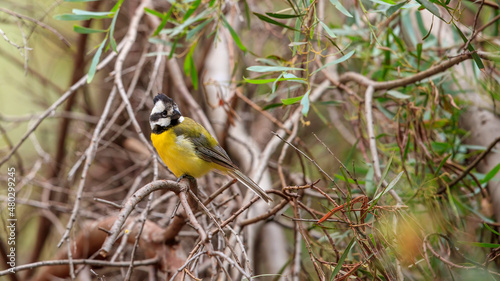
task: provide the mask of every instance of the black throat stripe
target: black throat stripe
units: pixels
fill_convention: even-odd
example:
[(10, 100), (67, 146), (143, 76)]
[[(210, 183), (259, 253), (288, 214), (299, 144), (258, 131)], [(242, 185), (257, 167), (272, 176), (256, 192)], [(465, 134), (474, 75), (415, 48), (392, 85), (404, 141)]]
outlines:
[[(152, 133), (156, 134), (160, 134), (170, 129), (175, 126), (179, 125), (180, 124), (179, 119), (172, 119), (170, 125), (168, 126), (155, 125), (154, 130), (153, 128)], [(161, 118), (160, 117), (156, 117), (154, 116), (158, 114), (161, 115), (161, 113), (155, 113), (150, 116), (150, 120), (153, 121), (157, 121)], [(155, 120), (152, 118), (156, 118), (156, 120)]]

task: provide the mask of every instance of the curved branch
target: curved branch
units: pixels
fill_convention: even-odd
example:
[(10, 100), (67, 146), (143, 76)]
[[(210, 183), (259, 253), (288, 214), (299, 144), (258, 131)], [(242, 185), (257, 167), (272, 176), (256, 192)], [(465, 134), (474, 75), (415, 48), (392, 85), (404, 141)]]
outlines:
[(106, 239), (101, 248), (99, 252), (101, 256), (106, 257), (110, 250), (112, 246), (117, 239), (121, 229), (127, 218), (137, 204), (152, 192), (157, 190), (164, 189), (173, 192), (177, 194), (182, 190), (181, 184), (173, 181), (161, 180), (157, 180), (146, 185), (141, 188), (136, 192), (128, 200), (124, 205), (124, 208), (121, 210), (117, 220), (115, 222), (109, 232), (111, 234)]
[[(411, 84), (422, 80), (430, 77), (434, 75), (442, 72), (452, 67), (457, 64), (472, 58), (472, 53), (465, 53), (449, 59), (438, 64), (424, 71), (422, 71), (412, 76), (390, 81), (378, 82), (370, 79), (366, 77), (359, 73), (351, 72), (347, 72), (340, 76), (339, 81), (344, 84), (350, 81), (353, 81), (364, 86), (372, 86), (374, 90), (386, 90), (394, 88)], [(483, 58), (487, 58), (487, 55), (482, 52), (478, 52), (478, 55)]]
[[(99, 266), (114, 267), (130, 267), (130, 261), (112, 262), (99, 260), (81, 259), (77, 259), (75, 260), (61, 260), (43, 261), (21, 265), (7, 270), (0, 271), (0, 276), (8, 275), (14, 273), (11, 271), (17, 272), (27, 270), (31, 270), (35, 268), (47, 266), (53, 266), (73, 264), (79, 264)], [(133, 262), (132, 266), (137, 267), (137, 266), (154, 265), (158, 263), (158, 258), (150, 258), (152, 259), (141, 260)]]

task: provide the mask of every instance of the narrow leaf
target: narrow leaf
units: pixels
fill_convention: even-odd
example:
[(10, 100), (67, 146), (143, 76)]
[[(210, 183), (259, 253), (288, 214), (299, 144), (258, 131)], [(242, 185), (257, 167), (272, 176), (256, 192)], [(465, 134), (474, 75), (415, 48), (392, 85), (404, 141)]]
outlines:
[(193, 54), (196, 46), (195, 42), (191, 47), (186, 57), (184, 64), (184, 69), (186, 76), (190, 76), (193, 84), (193, 86), (196, 90), (198, 87), (198, 77), (195, 62), (194, 64)]
[(201, 3), (201, 0), (197, 0), (193, 1), (185, 15), (184, 14), (183, 21), (184, 21), (190, 17), (198, 7)]
[(463, 241), (456, 241), (459, 243), (463, 244), (467, 244), (480, 247), (487, 248), (496, 248), (500, 247), (500, 244), (492, 243), (475, 242)]
[(308, 113), (309, 112), (310, 104), (309, 98), (310, 90), (308, 90), (301, 100), (300, 104), (302, 105), (302, 113), (306, 118)]
[(390, 91), (385, 92), (389, 95), (399, 99), (408, 99), (412, 97), (412, 96), (404, 94), (394, 90), (388, 90)]
[(319, 22), (327, 33), (331, 38), (336, 38), (336, 36), (333, 32), (324, 22), (320, 21)]
[(292, 30), (297, 31), (296, 29), (286, 25), (280, 22), (274, 20), (264, 15), (257, 13), (254, 12), (255, 15), (260, 19), (271, 24), (275, 25)]
[[(265, 84), (270, 83), (276, 81), (276, 78), (264, 79), (249, 79), (244, 77), (244, 80), (249, 83), (252, 84)], [(301, 83), (305, 83), (304, 79), (300, 78), (280, 78), (278, 81), (293, 81)]]
[(488, 225), (487, 223), (483, 223), (484, 226), (489, 230), (495, 234), (499, 236), (500, 236), (500, 233), (495, 230)]
[(118, 0), (110, 11), (110, 12), (114, 13), (118, 11), (120, 8), (124, 0)]
[(280, 19), (284, 19), (295, 18), (302, 16), (303, 15), (292, 15), (284, 14), (270, 13), (266, 13), (267, 16)]
[(389, 17), (395, 12), (401, 8), (408, 3), (406, 2), (408, 1), (403, 1), (403, 2), (396, 4), (390, 7), (386, 10), (386, 17)]
[(85, 15), (93, 17), (104, 17), (109, 18), (113, 16), (114, 16), (114, 12), (99, 12), (76, 9), (73, 9), (72, 12), (76, 15)]
[(355, 238), (352, 238), (352, 239), (346, 248), (338, 261), (338, 262), (332, 273), (331, 278), (330, 276), (330, 281), (334, 280), (335, 276), (339, 273), (341, 269), (345, 259), (347, 258), (348, 254), (353, 246), (355, 242)]
[(311, 75), (316, 73), (316, 72), (320, 71), (325, 68), (330, 66), (333, 65), (343, 62), (350, 58), (355, 52), (353, 49), (352, 51), (348, 53), (340, 58), (330, 62), (322, 66), (313, 72), (312, 71)]
[(302, 100), (303, 96), (304, 95), (296, 97), (285, 99), (281, 99), (281, 102), (285, 105), (291, 105), (296, 103)]
[(163, 17), (164, 14), (158, 11), (145, 7), (145, 9), (144, 7), (145, 12), (158, 17), (160, 18), (164, 18)]
[(284, 71), (288, 71), (299, 70), (301, 71), (305, 69), (292, 67), (276, 66), (251, 66), (247, 68), (248, 71), (261, 72), (269, 72)]
[(222, 13), (223, 24), (229, 31), (233, 39), (238, 47), (244, 52), (248, 51), (247, 50), (247, 49), (242, 43), (237, 33), (231, 26), (227, 21), (224, 15)]
[(95, 75), (96, 71), (96, 68), (102, 53), (104, 47), (106, 42), (106, 38), (105, 40), (103, 40), (101, 44), (98, 48), (92, 60), (89, 70), (87, 79), (87, 83), (90, 83), (93, 79)]
[(386, 187), (384, 191), (379, 193), (372, 201), (376, 204), (376, 203), (381, 197), (394, 188), (394, 187), (400, 179), (404, 172), (405, 171), (401, 171), (396, 177), (393, 181), (391, 181), (387, 187)]
[(432, 3), (428, 0), (415, 0), (423, 6), (433, 14), (439, 18), (441, 19), (440, 13), (438, 8)]
[[(481, 60), (479, 56), (475, 51), (475, 49), (472, 44), (471, 42), (468, 46), (468, 50), (472, 53), (471, 54), (472, 57), (479, 69), (484, 69), (484, 65)], [(469, 42), (468, 41), (468, 39), (466, 37), (454, 22), (453, 24), (457, 31), (464, 42), (465, 43)]]
[(74, 25), (73, 30), (78, 33), (82, 34), (86, 34), (99, 33), (107, 32), (107, 30), (97, 29), (89, 28), (76, 25)]
[(83, 15), (67, 14), (60, 14), (54, 16), (54, 19), (64, 21), (75, 21), (88, 20), (92, 18), (94, 18), (87, 15)]
[(186, 40), (189, 40), (199, 33), (205, 26), (213, 20), (213, 18), (209, 18), (186, 33)]
[(479, 181), (483, 184), (484, 183), (486, 183), (492, 179), (492, 178), (496, 176), (500, 169), (500, 163), (498, 164), (486, 174), (486, 176), (481, 180)]
[(277, 85), (279, 81), (283, 76), (283, 73), (281, 73), (279, 77), (278, 75), (278, 78), (273, 82), (272, 87), (272, 94), (274, 94), (277, 88)]
[(352, 14), (349, 13), (338, 0), (330, 0), (330, 1), (336, 8), (338, 10), (346, 16), (349, 17), (353, 17)]
[(417, 46), (417, 71), (421, 70), (420, 69), (421, 58), (422, 52), (422, 43), (418, 43)]
[(110, 31), (109, 35), (110, 39), (110, 45), (114, 52), (118, 52), (117, 50), (117, 46), (116, 42), (114, 38), (114, 34), (115, 28), (116, 23), (119, 12), (120, 9), (118, 8), (115, 12), (115, 14), (113, 18), (109, 29)]
[(174, 5), (173, 5), (166, 14), (162, 14), (162, 20), (158, 26), (153, 34), (153, 36), (157, 36), (163, 28), (164, 28), (168, 21), (173, 11)]

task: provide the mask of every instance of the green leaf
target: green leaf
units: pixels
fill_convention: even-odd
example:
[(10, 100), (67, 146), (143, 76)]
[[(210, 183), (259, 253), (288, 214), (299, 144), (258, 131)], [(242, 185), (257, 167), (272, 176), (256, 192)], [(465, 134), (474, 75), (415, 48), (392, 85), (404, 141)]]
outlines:
[(352, 50), (352, 51), (345, 55), (340, 58), (330, 62), (322, 66), (311, 73), (311, 75), (312, 75), (323, 69), (332, 65), (340, 63), (345, 61), (351, 57), (355, 52), (355, 50)]
[(349, 17), (353, 17), (343, 6), (338, 0), (330, 0), (330, 1), (336, 8), (338, 10), (346, 16)]
[(270, 13), (266, 13), (267, 16), (280, 19), (285, 19), (301, 17), (303, 15), (292, 15), (284, 14)]
[[(276, 78), (264, 79), (249, 79), (244, 77), (244, 80), (247, 82), (251, 84), (265, 84), (270, 83), (276, 81)], [(278, 81), (293, 81), (301, 83), (305, 83), (305, 80), (301, 78), (280, 78)]]
[(247, 68), (248, 71), (259, 72), (267, 72), (286, 71), (291, 71), (298, 70), (302, 71), (305, 69), (292, 67), (278, 66), (251, 66)]
[(257, 13), (254, 12), (255, 15), (260, 19), (271, 24), (275, 25), (292, 30), (297, 31), (296, 29), (279, 22), (272, 19), (264, 15)]
[(457, 241), (458, 243), (471, 245), (486, 248), (496, 248), (500, 247), (500, 244), (492, 243), (475, 242), (463, 241)]
[(92, 60), (89, 70), (87, 79), (87, 83), (90, 83), (93, 79), (95, 75), (96, 71), (96, 68), (102, 53), (104, 47), (106, 42), (106, 38), (105, 40), (103, 40), (101, 44), (98, 48)]
[(209, 23), (214, 19), (212, 18), (210, 18), (198, 25), (194, 28), (187, 32), (186, 36), (186, 40), (190, 40), (192, 38), (202, 29)]
[(433, 14), (439, 18), (442, 19), (440, 15), (439, 9), (432, 3), (428, 0), (415, 0), (423, 6)]
[(198, 7), (201, 3), (201, 0), (197, 0), (193, 1), (185, 15), (184, 14), (183, 21), (184, 21), (190, 17)]
[(184, 64), (184, 69), (186, 76), (190, 76), (192, 81), (193, 87), (198, 90), (198, 76), (195, 63), (194, 62), (193, 55), (196, 45), (196, 41), (191, 47), (187, 55)]
[(168, 20), (172, 14), (172, 12), (174, 9), (175, 5), (172, 5), (168, 11), (167, 14), (162, 14), (161, 17), (162, 18), (160, 23), (153, 34), (153, 36), (156, 36), (161, 33), (160, 32), (165, 26), (167, 24)]
[(247, 49), (242, 43), (237, 33), (231, 26), (227, 21), (224, 15), (222, 14), (221, 13), (223, 21), (223, 25), (228, 29), (233, 39), (238, 47), (244, 52), (248, 51), (247, 50)]
[(303, 106), (302, 109), (302, 113), (306, 118), (309, 111), (310, 105), (309, 97), (310, 91), (309, 89), (305, 94), (301, 100), (300, 104)]
[(386, 187), (384, 191), (381, 192), (377, 195), (376, 195), (372, 201), (375, 203), (371, 206), (374, 206), (379, 199), (388, 192), (394, 188), (394, 187), (400, 179), (404, 172), (405, 171), (401, 171), (396, 177), (393, 181), (391, 181), (387, 187)]
[(447, 156), (443, 158), (439, 165), (434, 174), (435, 177), (437, 177), (441, 169), (449, 158), (453, 155), (452, 154), (448, 154)]
[(99, 12), (76, 9), (73, 9), (72, 12), (76, 15), (86, 15), (92, 18), (111, 18), (116, 13), (112, 12)]
[(73, 14), (64, 14), (56, 15), (55, 14), (54, 19), (58, 20), (67, 21), (77, 21), (93, 19), (98, 19), (109, 18), (113, 16), (115, 12), (94, 12), (86, 11), (75, 9), (73, 9)]
[(339, 260), (330, 277), (330, 281), (334, 280), (335, 276), (338, 274), (341, 269), (345, 259), (347, 258), (348, 254), (353, 246), (355, 242), (355, 238), (354, 236), (342, 254)]
[[(393, 158), (394, 158), (394, 154), (392, 154), (381, 176), (381, 178), (376, 188), (375, 187), (375, 192), (379, 190), (383, 183), (389, 171), (392, 164)], [(370, 208), (370, 209), (374, 207), (376, 203), (376, 201)], [(370, 203), (374, 201), (373, 199)], [(383, 192), (379, 193), (382, 194)]]
[(483, 184), (486, 183), (492, 179), (492, 178), (496, 176), (500, 169), (500, 163), (498, 164), (486, 174), (486, 176), (481, 180), (479, 181)]
[[(369, 196), (374, 195), (374, 194), (376, 191), (374, 188), (373, 180), (374, 178), (374, 169), (372, 165), (370, 165), (365, 177), (365, 189), (367, 193)], [(354, 146), (353, 148), (355, 148)]]
[(118, 52), (117, 50), (117, 46), (116, 42), (114, 38), (114, 34), (115, 28), (116, 23), (119, 12), (120, 9), (118, 8), (115, 12), (115, 14), (113, 18), (109, 29), (110, 31), (109, 35), (110, 39), (110, 45), (114, 52)]
[(99, 1), (101, 0), (64, 0), (64, 2), (90, 2)]
[(83, 34), (101, 33), (107, 32), (107, 30), (97, 29), (89, 28), (76, 25), (74, 25), (73, 30), (78, 33)]
[(84, 15), (66, 14), (60, 14), (54, 16), (54, 19), (64, 21), (76, 21), (87, 20), (91, 18), (91, 17)]
[(333, 32), (324, 22), (320, 21), (319, 22), (327, 33), (331, 38), (336, 38), (336, 36)]
[(403, 2), (396, 4), (390, 7), (386, 10), (386, 17), (390, 17), (391, 15), (402, 7), (406, 4), (407, 4), (407, 1), (403, 1)]
[(284, 105), (281, 103), (275, 103), (267, 105), (262, 108), (264, 111), (274, 108), (279, 107)]
[(301, 96), (284, 99), (281, 99), (281, 102), (285, 105), (291, 105), (296, 103), (300, 101), (301, 101), (304, 96), (302, 94)]
[(158, 11), (145, 7), (144, 9), (146, 13), (156, 16), (160, 18), (163, 18), (164, 15), (165, 14)]
[(418, 43), (417, 46), (417, 71), (421, 70), (420, 69), (421, 58), (422, 52), (422, 43)]
[(488, 225), (489, 224), (483, 223), (484, 226), (489, 230), (495, 234), (499, 236), (500, 236), (500, 233), (495, 230)]
[(283, 77), (283, 73), (281, 73), (278, 77), (273, 83), (271, 88), (272, 90), (272, 92), (270, 93), (274, 94), (277, 88), (277, 84), (282, 77)]
[[(350, 178), (349, 178), (344, 175), (334, 174), (334, 177), (340, 180), (351, 184), (355, 184), (357, 182)], [(358, 183), (363, 184), (363, 182), (362, 181), (358, 181)], [(342, 173), (344, 173), (343, 169), (341, 169)]]
[(118, 12), (118, 11), (120, 8), (124, 0), (118, 0), (110, 11), (110, 12), (114, 12), (112, 13)]
[[(481, 60), (481, 59), (477, 53), (476, 54), (475, 49), (472, 44), (471, 42), (468, 46), (468, 50), (472, 53), (471, 54), (472, 57), (479, 69), (484, 69), (484, 65)], [(464, 42), (465, 43), (469, 42), (468, 41), (468, 39), (466, 37), (454, 22), (453, 24), (457, 31)]]
[(404, 94), (394, 90), (390, 90), (385, 93), (396, 98), (401, 99), (408, 99), (412, 97), (412, 96)]

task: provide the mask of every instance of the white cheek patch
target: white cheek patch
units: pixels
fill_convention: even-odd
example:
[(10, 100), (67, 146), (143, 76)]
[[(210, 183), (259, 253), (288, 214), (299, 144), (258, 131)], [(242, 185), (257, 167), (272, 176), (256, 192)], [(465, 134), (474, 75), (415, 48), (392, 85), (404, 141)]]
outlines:
[(157, 122), (157, 124), (163, 127), (166, 127), (170, 125), (171, 121), (169, 117), (165, 118), (160, 118)]
[(170, 124), (171, 123), (170, 118), (166, 117), (168, 118), (161, 118), (154, 122), (152, 122), (150, 123), (151, 127), (151, 130), (154, 130), (157, 125), (158, 125), (162, 127), (168, 127)]
[(165, 110), (165, 106), (163, 102), (157, 102), (152, 110), (152, 114), (156, 113), (160, 113), (164, 111)]
[(178, 120), (179, 123), (182, 123), (184, 119), (184, 118), (182, 115)]

